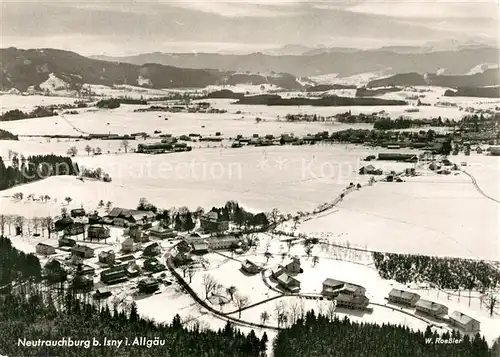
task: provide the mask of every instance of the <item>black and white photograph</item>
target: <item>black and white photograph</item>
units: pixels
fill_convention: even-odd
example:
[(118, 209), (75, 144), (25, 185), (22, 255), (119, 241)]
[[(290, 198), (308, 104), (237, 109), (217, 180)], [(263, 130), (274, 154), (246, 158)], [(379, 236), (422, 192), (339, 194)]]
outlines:
[(500, 357), (500, 2), (496, 0), (0, 0), (0, 357)]

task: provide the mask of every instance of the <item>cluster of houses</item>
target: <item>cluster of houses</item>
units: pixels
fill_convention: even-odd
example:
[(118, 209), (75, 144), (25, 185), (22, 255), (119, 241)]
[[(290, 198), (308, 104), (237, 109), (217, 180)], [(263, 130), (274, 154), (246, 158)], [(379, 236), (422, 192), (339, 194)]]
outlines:
[(451, 326), (456, 327), (467, 333), (472, 333), (480, 331), (480, 322), (477, 320), (469, 316), (458, 311), (453, 311), (450, 315), (447, 306), (425, 299), (421, 299), (420, 295), (412, 292), (394, 288), (389, 292), (388, 301), (394, 303), (404, 305), (410, 307), (414, 307), (418, 313), (429, 316), (436, 319), (447, 321)]

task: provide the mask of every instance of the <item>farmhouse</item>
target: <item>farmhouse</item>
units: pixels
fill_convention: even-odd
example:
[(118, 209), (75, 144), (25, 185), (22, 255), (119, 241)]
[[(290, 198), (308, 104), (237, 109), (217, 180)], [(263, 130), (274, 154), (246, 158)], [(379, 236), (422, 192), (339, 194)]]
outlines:
[(153, 293), (159, 289), (159, 284), (158, 280), (150, 278), (147, 279), (139, 281), (138, 285), (137, 286), (139, 290), (140, 293), (149, 294)]
[(434, 317), (438, 318), (442, 318), (444, 315), (448, 314), (448, 307), (444, 305), (427, 300), (423, 299), (420, 299), (416, 304), (416, 311)]
[(229, 221), (221, 218), (216, 212), (212, 211), (205, 214), (200, 217), (200, 221), (201, 229), (205, 232), (213, 233), (214, 232), (221, 232), (225, 231), (229, 229)]
[(173, 238), (177, 237), (173, 229), (160, 227), (161, 226), (156, 226), (151, 228), (150, 228), (148, 232), (151, 237), (154, 237), (160, 239), (165, 239)]
[(292, 277), (285, 273), (283, 273), (276, 277), (278, 283), (278, 287), (279, 286), (284, 289), (293, 292), (298, 292), (300, 289), (300, 281)]
[(126, 273), (126, 267), (122, 265), (123, 266), (118, 266), (113, 268), (102, 271), (100, 275), (101, 279), (104, 283), (109, 284), (109, 285), (118, 283), (127, 280)]
[(458, 311), (454, 311), (453, 313), (449, 315), (449, 320), (451, 325), (457, 327), (461, 329), (465, 332), (471, 333), (480, 331), (480, 322), (473, 318)]
[(73, 222), (75, 223), (72, 223), (64, 229), (64, 236), (70, 236), (83, 234), (84, 236), (85, 232), (85, 226), (83, 223), (77, 222)]
[(82, 258), (90, 258), (94, 256), (94, 250), (91, 248), (87, 246), (82, 245), (78, 245), (71, 248), (72, 255), (73, 254)]
[(300, 273), (301, 268), (300, 259), (297, 257), (294, 257), (290, 258), (286, 258), (281, 264), (281, 265), (284, 269), (284, 271), (288, 274), (296, 274)]
[(241, 268), (244, 271), (251, 274), (255, 274), (259, 272), (260, 270), (259, 266), (251, 261), (247, 259), (242, 263)]
[(61, 231), (65, 229), (65, 228), (69, 226), (74, 222), (73, 219), (66, 215), (61, 218), (55, 221), (54, 224), (54, 230), (57, 231)]
[(63, 247), (67, 246), (68, 247), (72, 247), (76, 245), (76, 241), (70, 238), (66, 237), (63, 237), (59, 239), (58, 242), (59, 247)]
[(156, 272), (161, 271), (165, 269), (165, 266), (159, 262), (159, 260), (155, 258), (149, 258), (144, 261), (144, 263), (143, 268), (148, 271), (152, 272)]
[(95, 273), (95, 269), (92, 267), (88, 265), (83, 265), (83, 264), (78, 266), (77, 271), (76, 270), (77, 275), (94, 275)]
[(378, 169), (377, 169), (372, 165), (366, 165), (368, 166), (361, 167), (359, 170), (359, 174), (362, 175), (366, 174), (373, 175), (382, 175), (382, 170)]
[(420, 295), (410, 292), (393, 288), (389, 293), (388, 299), (390, 303), (391, 302), (403, 304), (411, 306), (415, 306), (415, 305), (420, 298)]
[(36, 252), (37, 254), (46, 255), (50, 255), (55, 254), (55, 247), (52, 246), (47, 244), (42, 243), (38, 243), (36, 246)]
[(84, 217), (86, 214), (85, 210), (82, 208), (78, 208), (76, 209), (72, 209), (70, 212), (71, 217), (75, 218), (78, 217)]
[(89, 239), (105, 239), (110, 237), (110, 229), (106, 227), (99, 225), (92, 225), (88, 228), (88, 232), (87, 234)]
[(112, 251), (104, 251), (98, 254), (98, 260), (100, 263), (107, 264), (113, 264), (115, 261), (115, 255), (114, 251), (110, 250)]
[(116, 207), (108, 214), (108, 217), (114, 219), (118, 218), (123, 219), (131, 223), (136, 223), (134, 224), (142, 225), (153, 221), (155, 217), (154, 213), (150, 211), (133, 210)]

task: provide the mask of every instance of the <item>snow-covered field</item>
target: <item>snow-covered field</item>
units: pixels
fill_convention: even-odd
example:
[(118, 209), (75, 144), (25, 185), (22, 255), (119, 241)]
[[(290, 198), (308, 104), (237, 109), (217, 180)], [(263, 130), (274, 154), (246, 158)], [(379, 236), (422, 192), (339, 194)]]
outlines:
[[(213, 136), (218, 130), (222, 136), (234, 137), (238, 134), (247, 135), (257, 134), (262, 135), (269, 134), (294, 133), (298, 135), (317, 132), (327, 130), (331, 132), (346, 129), (350, 126), (337, 123), (288, 123), (283, 119), (277, 122), (277, 115), (283, 118), (289, 113), (315, 113), (323, 115), (330, 115), (347, 111), (347, 108), (329, 112), (318, 107), (310, 112), (310, 108), (284, 107), (269, 109), (265, 106), (246, 106), (232, 105), (227, 101), (222, 102), (218, 100), (219, 105), (214, 106), (220, 109), (229, 109), (228, 113), (222, 114), (178, 113), (154, 112), (134, 113), (132, 110), (146, 106), (123, 105), (119, 108), (111, 111), (107, 110), (90, 109), (80, 110), (80, 114), (40, 118), (35, 121), (31, 119), (0, 123), (1, 128), (19, 135), (80, 135), (84, 133), (106, 134), (110, 132), (116, 134), (128, 134), (140, 132), (151, 134), (156, 130), (177, 135), (195, 133), (207, 136)], [(369, 128), (371, 125), (359, 125), (358, 128)], [(257, 117), (265, 119), (259, 123), (255, 122)], [(242, 110), (241, 114), (235, 113)]]
[[(109, 183), (87, 181), (82, 182), (72, 177), (51, 177), (46, 180), (12, 188), (1, 193), (5, 197), (19, 191), (38, 195), (45, 194), (62, 199), (69, 195), (77, 205), (95, 205), (100, 200), (111, 201), (120, 206), (135, 206), (141, 197), (146, 197), (159, 207), (186, 206), (194, 209), (199, 206), (208, 207), (225, 204), (227, 200), (235, 200), (252, 210), (269, 211), (276, 207), (285, 212), (310, 211), (320, 204), (337, 196), (351, 181), (365, 183), (369, 177), (357, 175), (361, 159), (377, 152), (371, 148), (338, 145), (310, 146), (245, 147), (238, 149), (198, 149), (185, 153), (162, 155), (129, 154), (88, 156), (84, 153), (76, 159), (79, 164), (92, 168), (100, 167), (111, 175), (113, 182)], [(1, 205), (14, 212), (28, 215), (27, 204), (14, 202), (9, 198), (3, 197)], [(48, 204), (33, 203), (40, 210), (49, 208)], [(409, 166), (396, 163), (385, 167), (386, 169)]]
[(33, 110), (36, 106), (43, 106), (65, 104), (72, 104), (78, 99), (73, 97), (55, 96), (29, 95), (24, 96), (20, 95), (14, 95), (4, 94), (0, 96), (0, 113), (2, 113), (10, 110), (19, 109), (23, 111), (29, 111)]
[[(73, 198), (67, 209), (83, 206), (87, 210), (95, 209), (99, 200), (111, 201), (115, 207), (135, 208), (142, 197), (161, 208), (185, 206), (191, 208), (220, 206), (233, 199), (250, 211), (271, 211), (274, 207), (285, 213), (311, 212), (319, 205), (332, 200), (350, 183), (365, 185), (370, 177), (358, 174), (359, 168), (367, 164), (361, 159), (387, 150), (351, 145), (326, 145), (195, 149), (191, 152), (162, 155), (146, 155), (127, 153), (92, 156), (83, 152), (86, 144), (116, 153), (120, 141), (72, 141), (64, 139), (22, 138), (22, 141), (0, 141), (0, 153), (6, 162), (10, 150), (24, 155), (53, 153), (64, 155), (69, 147), (75, 145), (80, 151), (75, 160), (80, 165), (94, 168), (101, 167), (114, 181), (107, 183), (61, 176), (11, 188), (0, 193), (0, 209), (2, 213), (42, 217), (59, 214), (65, 197)], [(406, 182), (394, 183), (379, 182), (348, 194), (336, 208), (298, 224), (297, 231), (328, 238), (331, 242), (392, 252), (469, 257), (493, 260), (500, 260), (499, 227), (500, 171), (500, 158), (473, 153), (469, 156), (450, 156), (453, 163), (467, 162), (461, 169), (474, 176), (480, 189), (473, 185), (471, 178), (462, 172), (445, 176), (419, 169), (422, 176), (405, 178)], [(84, 112), (80, 115), (0, 123), (0, 127), (21, 134), (79, 134), (75, 127), (84, 132), (103, 133), (127, 133), (158, 130), (175, 135), (193, 133), (213, 136), (217, 130), (224, 136), (293, 132), (303, 134), (349, 127), (330, 123), (290, 123), (276, 121), (276, 115), (298, 112), (332, 115), (348, 108), (234, 106), (228, 101), (215, 101), (215, 107), (228, 108), (229, 114), (133, 113), (134, 106), (124, 106), (114, 111)], [(353, 258), (316, 246), (312, 254), (320, 258), (316, 264), (306, 257), (301, 243), (290, 248), (289, 254), (301, 256), (304, 272), (298, 276), (304, 293), (319, 294), (322, 281), (328, 277), (346, 280), (365, 286), (372, 302), (384, 304), (387, 292), (398, 283), (381, 279), (371, 266), (369, 255), (354, 262), (339, 261)], [(163, 322), (170, 322), (178, 312), (185, 321), (197, 321), (211, 328), (223, 327), (225, 322), (203, 311), (185, 294), (176, 289), (175, 283), (160, 294), (137, 300), (140, 313)], [(200, 267), (193, 278), (192, 287), (203, 297), (202, 279), (204, 273), (211, 274), (223, 287), (234, 286), (253, 303), (278, 295), (264, 284), (261, 275), (247, 276), (239, 271), (239, 262), (214, 254), (208, 254), (210, 265), (206, 271)], [(446, 301), (450, 308), (456, 308), (481, 320), (483, 332), (489, 341), (498, 336), (498, 319), (489, 319), (476, 299), (469, 308), (467, 298), (447, 300), (444, 294), (437, 296), (437, 291), (430, 290), (427, 297)], [(269, 268), (279, 264), (283, 253), (288, 254), (287, 244), (261, 234), (259, 248), (235, 259), (250, 259)], [(348, 314), (351, 318), (363, 321), (403, 323), (415, 329), (425, 329), (425, 323), (399, 311), (375, 305), (372, 314)], [(259, 305), (242, 312), (242, 319), (260, 323), (260, 312), (267, 311), (272, 314), (276, 302), (282, 300), (289, 306), (301, 300), (292, 296)], [(11, 196), (16, 193), (51, 196), (50, 202), (15, 201)], [(414, 164), (373, 161), (373, 165), (386, 171), (400, 171)], [(47, 240), (43, 238), (18, 238), (14, 245), (31, 253), (36, 243)], [(25, 108), (36, 105), (36, 97), (14, 97), (24, 102)], [(320, 309), (314, 300), (306, 300), (306, 308)], [(268, 262), (264, 255), (268, 243), (272, 256)], [(237, 309), (229, 303), (222, 308), (227, 312)], [(453, 110), (460, 114), (457, 108), (430, 108), (434, 110)], [(268, 119), (258, 124), (254, 121), (257, 116)], [(377, 111), (374, 107), (349, 109)], [(75, 98), (55, 98), (70, 103)], [(2, 108), (11, 106), (2, 99)], [(50, 101), (56, 97), (39, 97)], [(116, 246), (122, 238), (118, 232)], [(140, 142), (131, 140), (131, 147)], [(277, 323), (272, 316), (269, 324)], [(347, 312), (339, 310), (340, 317)]]

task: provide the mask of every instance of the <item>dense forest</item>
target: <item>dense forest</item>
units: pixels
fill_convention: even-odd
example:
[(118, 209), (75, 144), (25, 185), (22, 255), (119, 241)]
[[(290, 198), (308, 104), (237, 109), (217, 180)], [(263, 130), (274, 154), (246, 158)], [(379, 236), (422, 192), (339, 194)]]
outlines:
[[(466, 336), (461, 336), (456, 332), (439, 335), (428, 328), (425, 333), (412, 331), (408, 327), (391, 325), (360, 324), (352, 322), (347, 318), (341, 320), (336, 318), (331, 322), (329, 318), (322, 316), (317, 316), (312, 312), (308, 312), (303, 320), (299, 320), (288, 329), (280, 331), (274, 343), (274, 357), (336, 357), (340, 356), (367, 357), (497, 357), (500, 350), (498, 341), (491, 350), (482, 336), (478, 334), (473, 338)], [(426, 339), (431, 339), (438, 342), (439, 337), (444, 340), (455, 339), (459, 340), (463, 338), (462, 342), (449, 344), (436, 342), (432, 343), (425, 343)]]
[(10, 121), (28, 119), (33, 118), (37, 118), (54, 116), (58, 115), (54, 107), (47, 107), (39, 106), (30, 112), (24, 112), (18, 109), (9, 110), (2, 115), (0, 115), (0, 121)]
[(254, 105), (283, 106), (360, 106), (368, 106), (391, 105), (406, 105), (406, 101), (394, 100), (389, 100), (374, 98), (355, 98), (334, 96), (319, 98), (321, 99), (299, 98), (287, 98), (285, 99), (278, 95), (258, 95), (254, 96), (250, 96), (240, 99), (236, 104)]
[(17, 135), (15, 135), (8, 131), (0, 129), (0, 140), (15, 140), (15, 141), (19, 140)]
[(317, 85), (306, 88), (306, 92), (323, 92), (333, 90), (334, 90), (357, 89), (356, 85), (352, 85), (334, 84), (321, 84)]
[(494, 289), (500, 287), (500, 271), (485, 261), (459, 258), (446, 258), (418, 255), (414, 255), (373, 252), (375, 262), (375, 266), (382, 278), (387, 279), (392, 279), (404, 284), (412, 282), (429, 282), (443, 289), (460, 289), (486, 291), (492, 288)]
[(0, 236), (0, 288), (12, 282), (20, 282), (29, 280), (40, 281), (41, 275), (41, 269), (39, 259), (33, 254), (27, 254), (14, 248), (11, 243), (11, 241), (7, 238)]
[(492, 87), (460, 87), (455, 90), (446, 90), (444, 96), (453, 97), (453, 96), (470, 97), (494, 98), (500, 98), (500, 86), (494, 86)]
[(358, 97), (371, 97), (381, 95), (388, 93), (401, 91), (401, 87), (394, 87), (390, 86), (392, 87), (382, 88), (372, 89), (368, 89), (364, 87), (362, 88), (357, 88), (355, 96)]
[(77, 175), (79, 171), (78, 165), (71, 160), (71, 158), (67, 157), (52, 155), (38, 155), (26, 157), (22, 156), (19, 158), (16, 154), (12, 158), (10, 166), (6, 166), (2, 158), (0, 156), (0, 190), (6, 189), (18, 184), (28, 183), (52, 176), (61, 175)]

